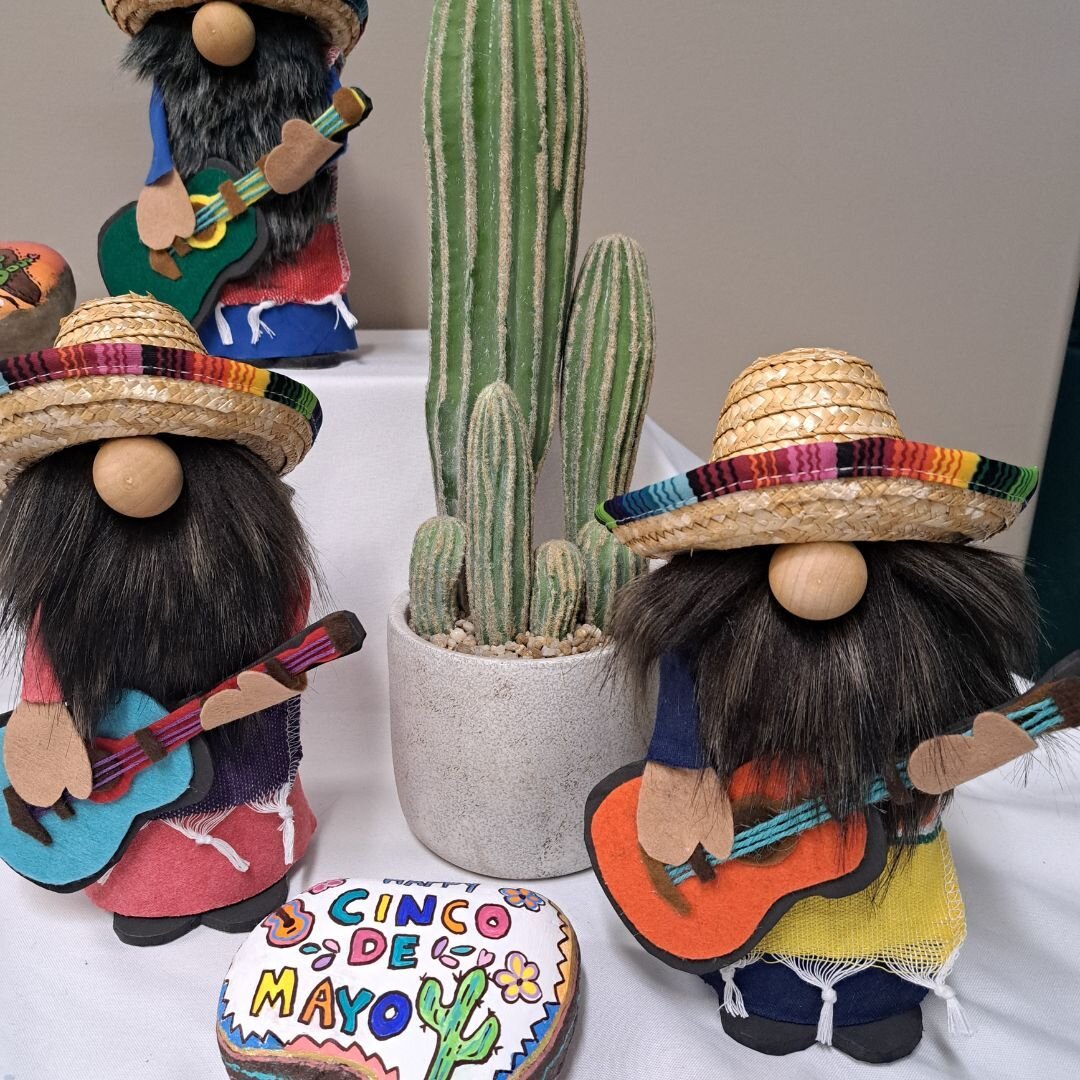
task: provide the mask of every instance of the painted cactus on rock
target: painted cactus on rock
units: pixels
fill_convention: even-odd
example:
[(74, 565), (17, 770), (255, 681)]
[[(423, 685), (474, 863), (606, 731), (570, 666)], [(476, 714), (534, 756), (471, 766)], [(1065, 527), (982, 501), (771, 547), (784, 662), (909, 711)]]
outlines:
[(430, 377), (427, 398), (427, 417), (439, 513), (458, 514), (462, 491), (467, 423), (479, 392), (495, 380), (510, 384), (525, 415), (532, 465), (538, 472), (547, 450), (558, 409), (559, 364), (576, 254), (586, 131), (586, 83), (584, 43), (576, 0), (437, 0), (432, 25), (425, 88), (425, 134), (431, 205)]
[(488, 974), (481, 968), (474, 968), (457, 981), (454, 998), (448, 1006), (443, 1004), (441, 983), (433, 978), (424, 978), (417, 996), (417, 1012), (424, 1024), (435, 1032), (438, 1040), (436, 1049), (424, 1080), (449, 1080), (460, 1066), (484, 1063), (489, 1060), (497, 1045), (501, 1028), (499, 1018), (491, 1011), (469, 1036), (464, 1033), (479, 1007), (489, 984)]

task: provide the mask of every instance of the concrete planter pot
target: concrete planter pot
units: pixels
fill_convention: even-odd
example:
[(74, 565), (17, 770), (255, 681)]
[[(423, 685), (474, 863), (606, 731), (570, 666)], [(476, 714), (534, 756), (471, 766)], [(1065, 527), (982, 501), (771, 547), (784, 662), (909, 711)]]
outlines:
[(408, 593), (397, 598), (388, 620), (391, 736), (398, 796), (408, 824), (418, 839), (439, 856), (472, 873), (511, 880), (550, 878), (583, 870), (590, 865), (583, 838), (585, 801), (594, 785), (614, 770), (644, 756), (651, 714), (623, 680), (607, 679), (606, 649), (575, 656), (536, 660), (508, 660), (459, 654), (441, 649), (415, 634), (407, 623)]

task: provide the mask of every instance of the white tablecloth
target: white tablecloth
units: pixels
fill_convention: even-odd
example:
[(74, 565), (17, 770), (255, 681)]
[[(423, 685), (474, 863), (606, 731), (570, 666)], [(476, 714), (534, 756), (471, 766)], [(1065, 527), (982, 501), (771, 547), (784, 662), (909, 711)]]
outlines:
[[(391, 599), (404, 588), (414, 528), (434, 510), (423, 419), (426, 343), (421, 333), (369, 334), (360, 358), (337, 369), (305, 376), (324, 403), (327, 424), (316, 448), (294, 476), (302, 510), (325, 568), (333, 603), (357, 611), (371, 634), (361, 656), (319, 674), (305, 704), (305, 786), (322, 826), (293, 880), (298, 889), (331, 875), (461, 880), (461, 871), (449, 868), (412, 838), (398, 809), (390, 760), (384, 621)], [(973, 1038), (947, 1036), (943, 1004), (931, 998), (925, 1007), (926, 1036), (915, 1056), (890, 1068), (894, 1080), (948, 1076), (996, 1080), (1062, 1080), (1080, 1073), (1080, 755), (1061, 745), (1053, 759), (1036, 758), (1025, 789), (1012, 772), (973, 783), (960, 794), (947, 820), (969, 913), (970, 936), (952, 981), (977, 1031)], [(41, 891), (0, 867), (0, 1080), (209, 1080), (224, 1076), (213, 1033), (218, 989), (239, 940), (201, 928), (175, 944), (156, 950), (129, 949), (113, 938), (109, 917), (82, 898)], [(734, 1044), (721, 1032), (715, 995), (695, 978), (669, 969), (637, 947), (609, 907), (590, 873), (537, 884), (568, 912), (580, 935), (585, 971), (584, 1015), (565, 1080), (626, 1080), (631, 1077), (815, 1078), (868, 1075), (871, 1069), (822, 1046), (786, 1059), (764, 1058)], [(651, 423), (646, 431), (637, 480), (649, 482), (693, 465), (689, 452)], [(549, 523), (557, 521), (557, 481), (549, 469), (541, 500)]]

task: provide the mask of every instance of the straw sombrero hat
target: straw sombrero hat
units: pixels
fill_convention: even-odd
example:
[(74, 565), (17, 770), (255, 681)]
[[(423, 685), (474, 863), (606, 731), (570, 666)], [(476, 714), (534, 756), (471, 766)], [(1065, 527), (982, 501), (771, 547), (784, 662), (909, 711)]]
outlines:
[(644, 557), (663, 557), (694, 549), (724, 549), (803, 542), (920, 540), (955, 543), (987, 539), (1010, 525), (1031, 498), (1037, 485), (1037, 470), (1005, 464), (968, 452), (905, 440), (880, 379), (865, 360), (830, 349), (799, 349), (757, 360), (731, 384), (718, 424), (710, 462), (688, 473), (609, 500), (596, 513), (620, 541)]
[(231, 360), (208, 356), (193, 326), (175, 309), (150, 297), (127, 295), (85, 303), (62, 321), (55, 346), (48, 350), (0, 360), (0, 495), (18, 472), (52, 453), (77, 444), (129, 436), (171, 434), (231, 441), (249, 448), (282, 476), (292, 470), (312, 447), (323, 417), (316, 396), (305, 386), (285, 376)]
[[(310, 18), (320, 26), (332, 44), (347, 54), (355, 47), (364, 31), (368, 17), (368, 0), (252, 0), (256, 5)], [(169, 10), (194, 7), (208, 0), (102, 0), (107, 11), (124, 31), (131, 35), (137, 34), (155, 14)]]

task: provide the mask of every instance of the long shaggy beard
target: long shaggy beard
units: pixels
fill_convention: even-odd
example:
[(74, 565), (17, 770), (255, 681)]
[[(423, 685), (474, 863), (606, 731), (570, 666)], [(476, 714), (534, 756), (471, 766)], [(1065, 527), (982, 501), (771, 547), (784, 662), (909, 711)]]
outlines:
[(301, 523), (291, 504), (291, 491), (256, 455), (232, 443), (170, 436), (167, 440), (180, 457), (186, 481), (178, 502), (160, 517), (137, 521), (111, 511), (92, 487), (92, 466), (98, 443), (75, 447), (49, 456), (16, 478), (0, 506), (0, 630), (12, 644), (22, 643), (38, 615), (40, 638), (81, 734), (90, 737), (98, 720), (124, 689), (140, 690), (170, 709), (259, 659), (289, 637), (315, 571)]
[[(851, 613), (830, 622), (808, 622), (786, 612), (771, 595), (766, 575), (774, 547), (679, 555), (662, 569), (633, 583), (622, 593), (612, 629), (619, 661), (640, 679), (665, 650), (682, 651), (695, 673), (702, 746), (709, 760), (724, 777), (752, 758), (781, 773), (793, 800), (819, 797), (841, 821), (861, 806), (870, 783), (902, 761), (921, 740), (954, 729), (957, 722), (1016, 696), (1013, 674), (1031, 675), (1036, 661), (1038, 614), (1033, 592), (1014, 560), (978, 548), (914, 542), (860, 544), (870, 575), (865, 596)], [(901, 839), (912, 840), (937, 800), (917, 795), (908, 804), (889, 803), (887, 814)]]
[[(251, 5), (247, 10), (256, 24), (257, 42), (252, 58), (235, 68), (218, 68), (200, 57), (192, 38), (193, 9), (164, 12), (154, 17), (130, 43), (123, 65), (141, 78), (155, 81), (162, 91), (169, 121), (170, 142), (176, 168), (186, 180), (203, 168), (211, 157), (227, 160), (245, 172), (279, 143), (282, 124), (289, 119), (314, 120), (326, 108), (327, 82), (326, 47), (315, 24), (303, 18)], [(334, 180), (330, 172), (324, 172), (293, 195), (271, 195), (261, 203), (270, 244), (256, 272), (264, 272), (289, 259), (310, 242), (316, 229), (330, 215)]]

